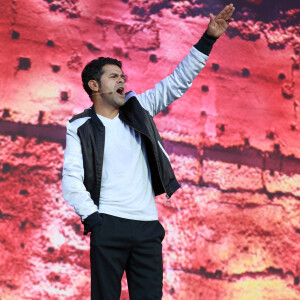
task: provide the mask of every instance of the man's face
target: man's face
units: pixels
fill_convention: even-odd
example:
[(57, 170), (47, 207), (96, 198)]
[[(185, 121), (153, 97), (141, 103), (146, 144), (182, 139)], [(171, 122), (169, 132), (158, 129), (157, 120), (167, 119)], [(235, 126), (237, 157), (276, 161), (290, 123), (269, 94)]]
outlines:
[(125, 103), (125, 77), (122, 71), (119, 67), (115, 65), (108, 64), (103, 67), (103, 73), (100, 80), (101, 81), (100, 92), (101, 97), (106, 104), (115, 108), (119, 108), (121, 106)]

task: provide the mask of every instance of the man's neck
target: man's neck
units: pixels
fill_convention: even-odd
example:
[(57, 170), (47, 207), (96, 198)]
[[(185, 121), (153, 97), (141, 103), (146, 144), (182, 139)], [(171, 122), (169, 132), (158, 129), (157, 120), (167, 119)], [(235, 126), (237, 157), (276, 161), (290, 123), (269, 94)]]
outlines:
[(115, 108), (110, 106), (109, 107), (104, 105), (99, 101), (93, 101), (94, 103), (94, 107), (96, 114), (98, 114), (105, 117), (110, 119), (114, 119), (118, 114), (119, 112), (119, 108)]

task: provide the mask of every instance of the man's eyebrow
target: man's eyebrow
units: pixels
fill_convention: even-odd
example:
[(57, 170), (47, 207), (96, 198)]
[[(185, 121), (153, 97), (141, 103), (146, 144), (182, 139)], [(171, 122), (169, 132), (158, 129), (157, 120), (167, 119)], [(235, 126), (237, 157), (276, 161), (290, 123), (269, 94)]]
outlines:
[[(120, 75), (118, 73), (114, 72), (113, 72), (108, 75)], [(120, 76), (125, 77), (124, 73), (121, 73)]]

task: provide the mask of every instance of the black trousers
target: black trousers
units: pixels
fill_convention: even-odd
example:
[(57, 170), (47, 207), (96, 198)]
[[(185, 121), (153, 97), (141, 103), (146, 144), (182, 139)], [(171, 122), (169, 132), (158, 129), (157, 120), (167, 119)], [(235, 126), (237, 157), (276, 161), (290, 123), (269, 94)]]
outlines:
[(138, 221), (121, 218), (105, 214), (101, 214), (103, 218), (103, 223), (97, 226), (92, 230), (90, 242), (91, 278), (91, 300), (119, 300), (121, 292), (121, 281), (124, 271), (126, 271), (130, 300), (145, 300), (147, 299), (157, 300), (162, 298), (163, 273), (162, 254), (162, 243), (165, 233), (164, 229), (159, 221)]

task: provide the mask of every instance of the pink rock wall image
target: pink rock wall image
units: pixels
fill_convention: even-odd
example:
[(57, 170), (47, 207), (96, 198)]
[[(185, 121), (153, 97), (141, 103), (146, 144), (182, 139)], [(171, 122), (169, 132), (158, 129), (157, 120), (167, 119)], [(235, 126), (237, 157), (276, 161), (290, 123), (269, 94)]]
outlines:
[[(215, 300), (300, 300), (300, 103), (300, 9), (298, 1), (243, 0), (235, 3), (236, 11), (231, 28), (216, 43), (205, 68), (185, 95), (157, 116), (155, 120), (182, 188), (173, 196), (170, 205), (163, 196), (156, 198), (160, 219), (166, 230), (166, 236), (163, 244), (164, 266), (164, 299)], [(85, 63), (99, 56), (111, 56), (122, 60), (127, 78), (127, 89), (138, 93), (150, 88), (170, 73), (198, 40), (207, 26), (209, 12), (217, 13), (227, 1), (125, 0), (71, 0), (0, 0), (0, 57), (1, 78), (0, 83), (0, 192), (0, 299), (89, 299), (90, 287), (89, 254), (89, 237), (83, 236), (81, 222), (73, 210), (62, 198), (61, 182), (66, 120), (92, 104), (81, 87), (80, 73)], [(125, 277), (123, 278), (121, 299), (129, 299)]]

